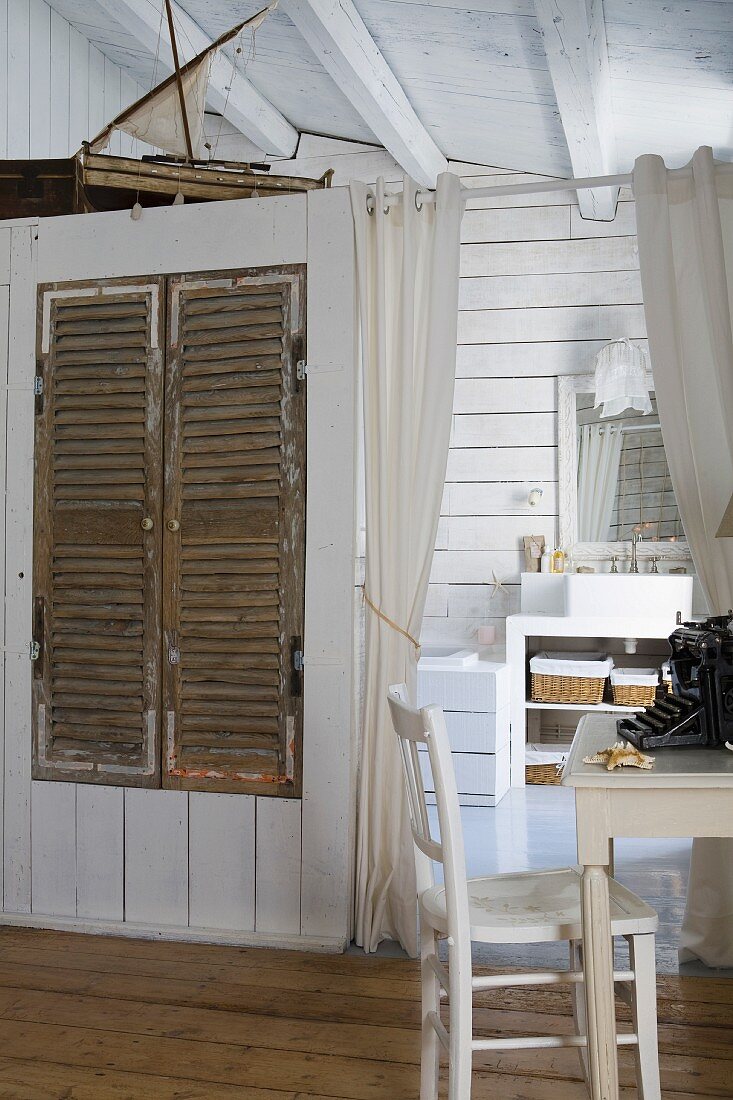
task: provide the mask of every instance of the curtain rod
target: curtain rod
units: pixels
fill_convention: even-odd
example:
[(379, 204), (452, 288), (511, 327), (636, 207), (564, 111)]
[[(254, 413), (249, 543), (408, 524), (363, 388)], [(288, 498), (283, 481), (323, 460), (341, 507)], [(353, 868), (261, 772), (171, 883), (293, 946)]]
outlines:
[[(578, 190), (633, 185), (633, 173), (571, 179), (550, 179), (532, 183), (503, 185), (492, 187), (461, 187), (463, 200), (522, 195), (528, 195), (565, 190)], [(431, 203), (435, 201), (435, 191), (419, 189), (416, 195), (416, 204)], [(393, 192), (385, 196), (385, 206), (388, 208), (402, 200), (402, 192)], [(691, 175), (691, 166), (687, 165), (680, 168), (669, 170), (672, 174), (682, 176)], [(733, 162), (724, 162), (716, 165), (717, 170), (726, 172), (733, 171)], [(369, 192), (367, 200), (368, 205), (376, 200), (373, 193)]]

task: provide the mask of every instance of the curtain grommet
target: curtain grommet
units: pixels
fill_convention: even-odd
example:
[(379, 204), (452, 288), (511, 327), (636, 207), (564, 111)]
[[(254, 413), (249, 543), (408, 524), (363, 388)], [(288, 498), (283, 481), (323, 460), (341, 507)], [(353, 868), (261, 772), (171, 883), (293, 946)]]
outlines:
[(373, 216), (375, 212), (375, 208), (376, 202), (375, 197), (372, 192), (368, 192), (366, 198), (366, 209), (369, 216)]
[(415, 206), (417, 211), (419, 212), (423, 209), (424, 204), (421, 197), (421, 192), (416, 190), (415, 192), (414, 199)]

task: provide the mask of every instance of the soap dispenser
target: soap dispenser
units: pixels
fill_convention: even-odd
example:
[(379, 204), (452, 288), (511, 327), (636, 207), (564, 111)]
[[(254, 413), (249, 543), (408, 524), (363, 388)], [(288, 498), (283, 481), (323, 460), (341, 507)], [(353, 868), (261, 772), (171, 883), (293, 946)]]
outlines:
[(563, 574), (565, 567), (565, 555), (562, 549), (557, 548), (552, 552), (551, 572), (557, 574)]

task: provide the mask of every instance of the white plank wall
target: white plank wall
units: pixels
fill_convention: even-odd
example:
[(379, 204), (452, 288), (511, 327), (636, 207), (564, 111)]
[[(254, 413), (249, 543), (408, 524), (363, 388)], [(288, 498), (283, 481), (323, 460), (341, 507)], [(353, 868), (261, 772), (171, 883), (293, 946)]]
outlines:
[[(43, 0), (0, 0), (0, 159), (66, 157), (77, 151), (83, 141), (95, 136), (107, 121), (146, 91), (117, 65), (108, 59), (65, 19)], [(138, 155), (138, 143), (125, 135), (115, 134), (110, 152), (125, 155)]]
[[(58, 218), (0, 229), (0, 342), (1, 402), (8, 402), (8, 437), (0, 462), (7, 503), (0, 516), (7, 538), (0, 542), (7, 613), (0, 620), (5, 675), (0, 679), (4, 738), (0, 736), (0, 785), (3, 897), (0, 923), (36, 924), (167, 937), (340, 949), (349, 937), (354, 820), (353, 683), (355, 512), (355, 365), (353, 228), (347, 192), (331, 190), (305, 195), (147, 210), (141, 223), (131, 223), (127, 212)], [(35, 307), (38, 282), (301, 263), (307, 263), (309, 360), (322, 369), (308, 379), (308, 491), (307, 508), (303, 799), (104, 787), (31, 781), (30, 674), (32, 567), (33, 407), (32, 381), (35, 371)], [(331, 474), (337, 466), (341, 474), (335, 486)]]
[[(462, 230), (459, 336), (452, 436), (435, 556), (422, 633), (422, 641), (473, 640), (480, 625), (494, 624), (498, 641), (503, 642), (506, 616), (518, 610), (519, 575), (523, 567), (522, 535), (537, 534), (554, 543), (557, 529), (557, 376), (591, 372), (596, 353), (608, 341), (624, 335), (646, 347), (633, 200), (628, 189), (624, 189), (614, 222), (592, 222), (581, 219), (573, 191), (561, 191), (537, 195), (468, 200)], [(304, 135), (297, 162), (286, 170), (313, 176), (333, 165), (335, 186), (355, 177), (371, 183), (378, 174), (394, 184), (403, 175), (384, 151)], [(542, 177), (454, 162), (450, 167), (467, 187), (534, 181)], [(530, 511), (526, 497), (534, 485), (545, 490), (539, 508)], [(506, 589), (493, 589), (494, 574)]]
[[(423, 640), (473, 640), (480, 625), (493, 624), (499, 642), (503, 641), (506, 615), (518, 611), (518, 583), (523, 564), (522, 535), (541, 535), (553, 545), (557, 531), (557, 376), (591, 372), (595, 353), (609, 340), (625, 335), (644, 345), (646, 335), (639, 276), (633, 200), (624, 191), (614, 223), (583, 222), (573, 192), (554, 192), (535, 197), (471, 200), (463, 222), (458, 355), (451, 448), (429, 600), (423, 625)], [(512, 177), (487, 168), (464, 183), (483, 186), (506, 183)], [(537, 510), (527, 507), (527, 494), (535, 484), (545, 492)], [(494, 589), (493, 580), (503, 581), (504, 589)]]

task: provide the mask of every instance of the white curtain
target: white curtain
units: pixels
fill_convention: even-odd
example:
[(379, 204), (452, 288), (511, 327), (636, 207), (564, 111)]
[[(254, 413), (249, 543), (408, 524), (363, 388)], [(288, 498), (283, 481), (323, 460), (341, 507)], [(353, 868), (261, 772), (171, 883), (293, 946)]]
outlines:
[[(667, 459), (685, 533), (712, 613), (721, 615), (733, 606), (733, 539), (714, 538), (733, 491), (733, 346), (731, 315), (733, 311), (733, 175), (717, 171), (710, 148), (698, 148), (686, 173), (669, 172), (658, 155), (638, 158), (634, 171), (641, 276), (656, 395)], [(693, 843), (686, 913), (682, 931), (682, 958), (696, 956), (711, 967), (733, 966), (733, 840), (705, 839)]]
[(380, 179), (367, 212), (368, 189), (358, 181), (350, 184), (355, 227), (362, 344), (366, 518), (366, 660), (357, 835), (356, 908), (355, 941), (371, 952), (383, 938), (397, 939), (413, 956), (417, 952), (415, 866), (397, 745), (385, 696), (390, 683), (406, 682), (414, 695), (417, 649), (443, 493), (452, 414), (456, 354), (461, 202), (459, 178), (447, 173), (439, 178), (434, 204), (420, 204), (415, 183), (404, 179), (404, 200), (384, 210), (385, 186)]
[(622, 440), (619, 426), (591, 424), (582, 426), (580, 434), (578, 462), (578, 540), (582, 542), (604, 542), (608, 540), (618, 477)]

